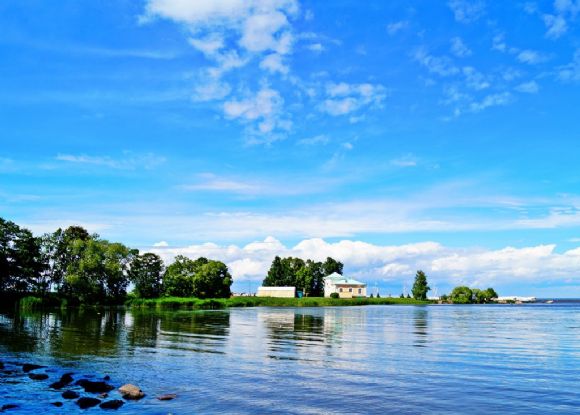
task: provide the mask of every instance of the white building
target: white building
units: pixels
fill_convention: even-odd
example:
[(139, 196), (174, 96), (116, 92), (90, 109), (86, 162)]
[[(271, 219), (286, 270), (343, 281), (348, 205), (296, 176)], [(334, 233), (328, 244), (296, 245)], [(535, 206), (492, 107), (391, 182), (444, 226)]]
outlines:
[(258, 288), (257, 295), (259, 297), (269, 297), (288, 298), (292, 298), (296, 297), (296, 287), (262, 287), (264, 286)]
[(366, 284), (362, 282), (346, 277), (337, 273), (334, 273), (324, 278), (324, 296), (329, 298), (332, 293), (337, 293), (340, 298), (347, 298), (366, 297)]

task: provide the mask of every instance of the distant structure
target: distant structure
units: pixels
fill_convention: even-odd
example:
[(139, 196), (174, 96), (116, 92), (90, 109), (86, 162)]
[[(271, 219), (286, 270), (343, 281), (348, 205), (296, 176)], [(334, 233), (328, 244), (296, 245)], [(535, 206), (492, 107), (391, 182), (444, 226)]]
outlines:
[(267, 297), (288, 298), (296, 298), (296, 287), (267, 287), (261, 286), (263, 287), (258, 287), (257, 296), (260, 297)]
[(348, 298), (365, 297), (367, 296), (366, 289), (367, 285), (364, 283), (344, 276), (334, 272), (333, 274), (329, 275), (324, 278), (324, 296), (329, 298), (332, 293), (337, 293), (340, 298)]
[(531, 297), (511, 296), (500, 296), (502, 297), (498, 297), (495, 301), (499, 303), (506, 303), (510, 302), (521, 303), (532, 303), (537, 301), (536, 297)]

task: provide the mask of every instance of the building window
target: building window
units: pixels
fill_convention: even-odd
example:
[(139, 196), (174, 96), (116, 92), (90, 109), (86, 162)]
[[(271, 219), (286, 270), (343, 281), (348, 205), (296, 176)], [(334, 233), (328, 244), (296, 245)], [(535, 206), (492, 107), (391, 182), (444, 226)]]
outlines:
[(349, 288), (349, 292), (352, 293), (352, 288)]
[(362, 293), (362, 289), (360, 287), (358, 290), (358, 294), (361, 294)]
[(343, 288), (340, 288), (339, 291), (342, 292), (343, 292)]

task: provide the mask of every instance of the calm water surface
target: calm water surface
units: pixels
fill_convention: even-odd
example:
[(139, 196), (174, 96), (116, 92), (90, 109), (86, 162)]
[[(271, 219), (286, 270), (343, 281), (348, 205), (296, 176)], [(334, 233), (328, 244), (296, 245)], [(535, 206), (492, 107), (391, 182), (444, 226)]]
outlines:
[[(76, 377), (109, 375), (115, 387), (127, 382), (139, 385), (148, 394), (142, 401), (126, 403), (117, 413), (169, 414), (224, 413), (255, 414), (391, 413), (408, 414), (484, 413), (549, 414), (580, 413), (580, 303), (518, 306), (377, 306), (334, 308), (255, 308), (224, 311), (154, 313), (129, 311), (71, 311), (60, 313), (0, 314), (0, 361), (15, 363), (32, 362), (49, 366), (37, 372), (50, 374), (50, 381), (33, 381), (21, 374), (0, 375), (0, 404), (14, 403), (21, 407), (12, 413), (81, 413), (72, 402), (65, 402), (61, 409), (48, 404), (60, 399), (60, 394), (49, 389), (48, 384), (66, 372), (74, 372)], [(177, 400), (161, 402), (154, 398), (162, 393), (177, 393)], [(102, 409), (92, 408), (89, 413), (101, 413)]]

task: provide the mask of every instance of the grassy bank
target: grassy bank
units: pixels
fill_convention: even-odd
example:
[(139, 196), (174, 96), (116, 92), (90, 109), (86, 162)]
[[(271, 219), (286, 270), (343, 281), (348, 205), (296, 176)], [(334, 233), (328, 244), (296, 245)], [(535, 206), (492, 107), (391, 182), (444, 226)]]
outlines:
[(190, 298), (165, 297), (156, 299), (132, 299), (127, 302), (127, 305), (135, 308), (168, 309), (219, 309), (231, 307), (310, 307), (333, 306), (389, 305), (423, 305), (430, 303), (427, 301), (420, 301), (412, 299), (390, 298), (367, 298), (345, 299), (338, 299), (314, 297), (304, 298), (280, 298), (258, 297), (235, 297), (224, 299), (206, 299)]

